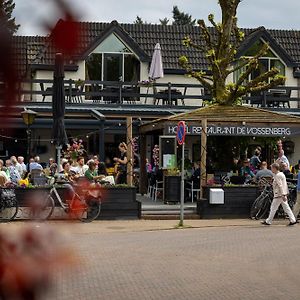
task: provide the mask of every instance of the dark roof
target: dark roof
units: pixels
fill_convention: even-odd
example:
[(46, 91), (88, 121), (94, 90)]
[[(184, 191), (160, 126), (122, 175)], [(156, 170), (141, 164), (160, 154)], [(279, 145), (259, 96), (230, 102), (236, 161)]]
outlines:
[[(111, 23), (85, 22), (79, 22), (79, 39), (80, 43), (73, 57), (69, 57), (67, 61), (67, 65), (74, 65), (78, 59), (82, 58), (99, 42), (109, 33), (114, 32), (121, 35), (133, 50), (141, 57), (145, 60), (151, 57), (156, 43), (160, 42), (163, 58), (164, 68), (168, 70), (180, 70), (181, 68), (178, 63), (178, 58), (182, 55), (187, 55), (195, 69), (208, 69), (209, 65), (204, 53), (194, 49), (183, 46), (182, 41), (185, 36), (190, 36), (197, 44), (204, 44), (201, 34), (201, 29), (197, 26), (158, 25), (144, 24), (118, 24), (115, 20)], [(262, 38), (266, 39), (282, 59), (290, 66), (300, 63), (300, 31), (290, 30), (271, 30), (260, 27), (255, 29), (242, 29), (246, 35), (244, 46), (252, 42), (253, 39)], [(41, 49), (34, 63), (42, 65), (53, 65), (54, 61), (54, 55), (56, 51), (51, 43), (51, 34), (48, 41)], [(209, 28), (212, 35), (216, 34), (213, 28)], [(46, 38), (41, 38), (44, 42)], [(60, 20), (58, 23), (64, 21)]]
[(47, 37), (37, 36), (13, 36), (12, 42), (13, 46), (14, 54), (13, 56), (15, 61), (14, 64), (15, 64), (18, 75), (20, 78), (25, 77), (28, 70), (28, 66), (32, 64), (40, 50), (44, 45)]

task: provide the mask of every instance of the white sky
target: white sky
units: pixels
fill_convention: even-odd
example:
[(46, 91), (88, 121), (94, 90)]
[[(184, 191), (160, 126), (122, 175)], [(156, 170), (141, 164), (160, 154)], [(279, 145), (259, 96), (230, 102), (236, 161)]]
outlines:
[[(211, 12), (220, 17), (217, 0), (154, 0), (150, 1), (134, 0), (67, 0), (82, 21), (110, 22), (116, 20), (121, 23), (132, 23), (138, 15), (145, 20), (152, 23), (158, 23), (159, 19), (166, 17), (171, 18), (173, 5), (178, 5), (180, 10), (190, 13), (195, 19), (206, 18)], [(300, 29), (300, 0), (243, 0), (240, 5), (238, 13), (239, 22), (239, 26), (251, 28), (261, 26), (268, 28), (285, 29)], [(31, 35), (45, 34), (44, 22), (55, 24), (60, 15), (53, 0), (15, 0), (16, 7), (14, 15), (18, 24), (22, 24), (17, 34)]]

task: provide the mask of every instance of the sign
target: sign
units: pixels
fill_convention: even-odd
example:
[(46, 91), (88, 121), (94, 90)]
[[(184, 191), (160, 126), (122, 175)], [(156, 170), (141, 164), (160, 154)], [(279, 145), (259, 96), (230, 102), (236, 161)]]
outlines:
[[(276, 127), (258, 126), (259, 127), (253, 126), (227, 126), (209, 125), (207, 128), (207, 135), (214, 136), (254, 136), (259, 137), (257, 136), (268, 137), (277, 137), (284, 136), (286, 137), (296, 135), (300, 135), (300, 127), (294, 127), (280, 126)], [(190, 126), (186, 125), (185, 134), (190, 135), (201, 135), (202, 130), (202, 126), (193, 126), (195, 125)], [(166, 134), (175, 135), (177, 136), (177, 125), (167, 125), (165, 129), (166, 129)]]
[(177, 141), (179, 145), (183, 145), (185, 141), (186, 131), (186, 126), (184, 121), (180, 121), (177, 126), (176, 129), (176, 135)]

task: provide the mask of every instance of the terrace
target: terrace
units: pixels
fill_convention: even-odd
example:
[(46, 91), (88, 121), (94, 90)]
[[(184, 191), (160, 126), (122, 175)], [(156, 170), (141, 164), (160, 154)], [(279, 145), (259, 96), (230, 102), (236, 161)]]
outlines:
[[(175, 108), (178, 110), (188, 110), (200, 107), (205, 106), (205, 101), (212, 97), (201, 84), (155, 83), (121, 82), (95, 81), (91, 80), (83, 81), (65, 80), (65, 94), (66, 104), (74, 106), (87, 105), (97, 107), (121, 107), (133, 106), (148, 107), (163, 107)], [(243, 98), (243, 104), (279, 111), (295, 113), (300, 112), (300, 87), (294, 86), (282, 86), (257, 94), (253, 94)], [(26, 80), (21, 83), (17, 92), (18, 96), (19, 104), (26, 103), (39, 104), (51, 102), (53, 80), (35, 79), (33, 80)]]

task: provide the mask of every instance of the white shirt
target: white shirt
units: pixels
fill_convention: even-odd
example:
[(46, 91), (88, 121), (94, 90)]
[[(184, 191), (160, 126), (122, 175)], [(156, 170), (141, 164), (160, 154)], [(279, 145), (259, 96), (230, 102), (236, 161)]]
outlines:
[(17, 163), (15, 167), (21, 176), (22, 176), (23, 172), (23, 168), (21, 164), (19, 163)]
[(79, 165), (70, 169), (75, 172), (77, 172), (75, 173), (81, 175), (79, 176), (84, 176), (86, 171), (87, 171), (88, 167), (87, 165), (79, 166)]
[(285, 175), (281, 172), (278, 172), (278, 173), (274, 175), (273, 184), (273, 188), (274, 198), (277, 198), (288, 195), (289, 193), (289, 191)]

